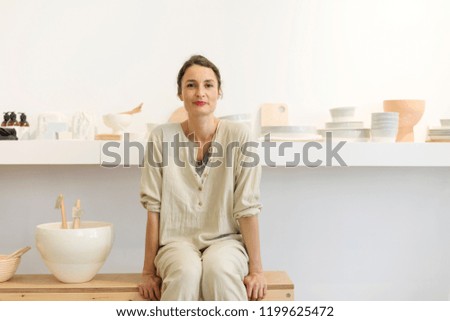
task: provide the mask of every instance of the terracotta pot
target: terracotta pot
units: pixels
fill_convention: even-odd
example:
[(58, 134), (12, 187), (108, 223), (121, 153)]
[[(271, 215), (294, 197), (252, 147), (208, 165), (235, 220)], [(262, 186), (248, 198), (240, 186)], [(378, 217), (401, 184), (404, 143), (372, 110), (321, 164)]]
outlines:
[(414, 142), (414, 127), (419, 121), (423, 115), (425, 108), (425, 100), (385, 100), (383, 103), (385, 112), (399, 112), (399, 127), (396, 142)]

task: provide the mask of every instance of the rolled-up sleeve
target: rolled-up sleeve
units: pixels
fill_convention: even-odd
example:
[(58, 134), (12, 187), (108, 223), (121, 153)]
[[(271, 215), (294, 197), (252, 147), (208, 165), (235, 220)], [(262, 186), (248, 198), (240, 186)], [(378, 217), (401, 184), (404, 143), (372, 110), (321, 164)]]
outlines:
[(159, 128), (155, 128), (150, 135), (146, 148), (144, 163), (144, 166), (141, 171), (141, 176), (140, 199), (142, 205), (149, 211), (156, 213), (160, 213), (161, 207), (162, 185), (163, 168), (162, 163), (163, 158), (162, 151), (162, 132)]
[(257, 142), (251, 140), (248, 132), (246, 132), (242, 141), (241, 142), (241, 148), (236, 149), (235, 178), (234, 200), (233, 217), (236, 219), (260, 214), (262, 206), (260, 202), (260, 193), (261, 167), (257, 153)]

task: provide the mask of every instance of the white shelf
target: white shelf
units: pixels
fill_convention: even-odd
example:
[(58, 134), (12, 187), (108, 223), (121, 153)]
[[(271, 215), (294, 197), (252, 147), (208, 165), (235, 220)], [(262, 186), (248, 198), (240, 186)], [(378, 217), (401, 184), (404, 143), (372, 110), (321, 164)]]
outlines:
[[(435, 167), (450, 166), (450, 143), (354, 143), (346, 142), (341, 149), (339, 149), (338, 154), (345, 164), (350, 167), (412, 167), (416, 166), (423, 167)], [(307, 143), (294, 142), (291, 148), (286, 149), (285, 155), (283, 157), (280, 152), (280, 143), (270, 151), (270, 160), (275, 161), (277, 167), (284, 166), (288, 163), (294, 160), (294, 153), (301, 153)], [(319, 143), (320, 149), (313, 147), (309, 148), (308, 158), (310, 162), (322, 161), (321, 166), (343, 166), (334, 157), (327, 163), (327, 148), (325, 143)], [(260, 151), (260, 157), (268, 152)], [(303, 161), (299, 166), (307, 166)], [(338, 145), (334, 144), (331, 147)]]
[[(113, 162), (118, 159), (111, 156), (111, 152), (120, 157), (121, 165), (125, 164), (124, 155), (129, 154), (129, 165), (136, 166), (141, 156), (138, 148), (132, 146), (126, 154), (124, 150), (124, 144), (108, 147), (109, 155), (101, 151), (106, 142), (102, 141), (0, 141), (0, 165), (100, 165), (104, 162)], [(450, 143), (347, 143), (337, 152), (347, 166), (374, 167), (392, 166), (397, 167), (446, 167), (450, 166)], [(341, 166), (334, 157), (330, 165), (326, 163), (327, 148), (325, 143), (320, 143), (312, 146), (302, 142), (291, 143), (292, 148), (279, 142), (273, 147), (269, 148), (260, 146), (259, 155), (263, 165), (268, 166), (267, 158), (278, 167), (284, 167), (295, 159), (293, 154), (299, 154), (301, 162), (297, 166), (306, 166), (304, 152), (305, 146), (310, 146), (308, 155), (308, 159), (312, 162), (322, 160), (321, 166)], [(282, 151), (284, 145), (284, 156)]]
[(25, 140), (23, 141), (0, 141), (0, 165), (85, 165), (100, 164), (100, 155), (102, 142), (98, 141), (67, 141)]

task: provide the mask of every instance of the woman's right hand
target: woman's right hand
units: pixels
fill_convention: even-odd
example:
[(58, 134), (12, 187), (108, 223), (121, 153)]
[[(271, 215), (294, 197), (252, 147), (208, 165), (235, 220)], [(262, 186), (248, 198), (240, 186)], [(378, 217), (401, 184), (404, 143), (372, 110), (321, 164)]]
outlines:
[(153, 301), (159, 301), (161, 297), (161, 285), (162, 281), (161, 278), (156, 275), (152, 274), (147, 274), (142, 276), (142, 282), (139, 286), (139, 291), (141, 296), (145, 299)]

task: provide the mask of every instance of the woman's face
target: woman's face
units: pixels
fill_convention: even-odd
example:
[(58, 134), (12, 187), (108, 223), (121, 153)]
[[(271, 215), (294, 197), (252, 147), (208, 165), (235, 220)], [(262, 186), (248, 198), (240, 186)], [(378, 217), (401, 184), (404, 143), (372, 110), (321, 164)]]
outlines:
[(186, 70), (181, 82), (181, 93), (179, 97), (183, 102), (189, 117), (204, 116), (212, 114), (214, 111), (220, 94), (219, 91), (217, 78), (213, 70), (209, 68), (197, 65), (193, 65)]

